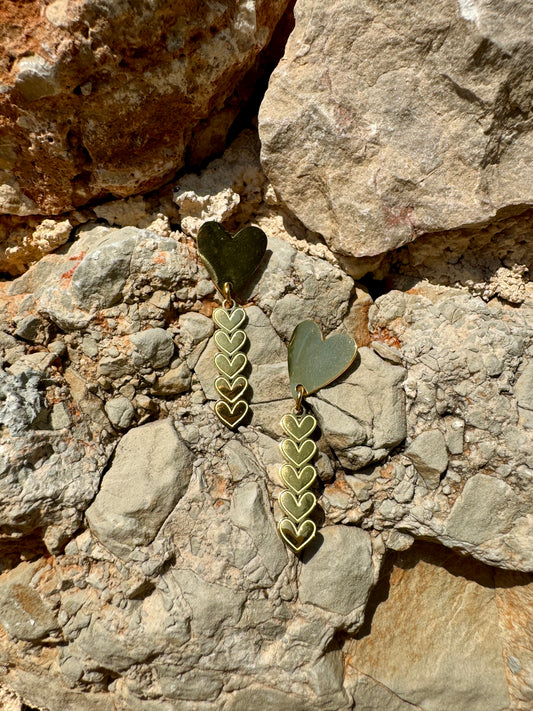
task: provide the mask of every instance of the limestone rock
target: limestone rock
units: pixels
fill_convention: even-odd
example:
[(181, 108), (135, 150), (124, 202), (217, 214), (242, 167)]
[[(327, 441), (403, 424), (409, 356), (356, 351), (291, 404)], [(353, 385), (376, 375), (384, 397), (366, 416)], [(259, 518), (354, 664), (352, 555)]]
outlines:
[(0, 166), (0, 213), (29, 214), (58, 214), (95, 197), (106, 195), (127, 196), (154, 188), (184, 165), (186, 155), (197, 161), (222, 148), (228, 130), (241, 105), (231, 97), (237, 89), (242, 100), (251, 94), (254, 82), (265, 68), (259, 54), (268, 44), (287, 2), (239, 2), (233, 7), (200, 5), (178, 6), (168, 0), (141, 12), (126, 4), (109, 11), (91, 0), (76, 3), (54, 0), (41, 13), (41, 5), (27, 10), (21, 23), (18, 6), (5, 8), (3, 21), (11, 28), (0, 58), (1, 110), (4, 120), (4, 149)]
[(306, 553), (300, 576), (299, 587), (300, 600), (347, 616), (363, 610), (374, 583), (374, 572), (372, 562), (372, 549), (370, 536), (359, 528), (344, 526), (332, 526), (321, 530), (319, 538), (319, 547), (311, 552)]
[[(349, 645), (355, 669), (392, 692), (393, 696), (391, 708), (405, 709), (398, 699), (429, 711), (502, 711), (509, 708), (509, 695), (502, 651), (502, 636), (499, 625), (499, 611), (492, 587), (493, 582), (490, 568), (452, 556), (445, 557), (445, 566), (441, 566), (441, 557), (430, 548), (419, 557), (424, 548), (418, 546), (401, 555), (392, 571), (387, 597), (376, 609), (366, 634)], [(378, 705), (362, 706), (373, 711), (383, 707)], [(443, 643), (447, 654), (442, 654)]]
[(444, 437), (439, 430), (428, 430), (418, 435), (405, 451), (406, 456), (412, 461), (416, 468), (430, 488), (436, 488), (439, 483), (441, 474), (445, 471), (448, 464), (448, 456)]
[(419, 234), (487, 221), (501, 209), (531, 203), (533, 135), (524, 118), (514, 118), (510, 105), (524, 112), (530, 87), (531, 37), (526, 30), (530, 21), (530, 8), (495, 5), (487, 1), (458, 4), (449, 0), (418, 3), (415, 16), (408, 1), (384, 6), (346, 0), (331, 5), (312, 0), (301, 0), (295, 7), (296, 26), (289, 39), (284, 57), (272, 75), (259, 115), (263, 167), (282, 200), (309, 229), (322, 234), (334, 252), (361, 257), (383, 253), (415, 239)]
[(132, 429), (123, 437), (116, 450), (111, 467), (105, 475), (96, 499), (86, 512), (87, 520), (93, 532), (106, 547), (120, 557), (126, 556), (135, 546), (151, 542), (167, 516), (185, 492), (191, 475), (192, 455), (175, 431), (171, 421), (167, 419)]

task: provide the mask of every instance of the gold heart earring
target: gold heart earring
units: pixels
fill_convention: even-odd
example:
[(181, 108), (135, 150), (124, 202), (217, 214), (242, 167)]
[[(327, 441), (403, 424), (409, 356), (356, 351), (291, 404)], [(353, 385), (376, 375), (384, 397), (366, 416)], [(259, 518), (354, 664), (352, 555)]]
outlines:
[(318, 325), (312, 319), (299, 323), (293, 333), (288, 349), (288, 365), (290, 385), (295, 404), (293, 412), (282, 417), (280, 424), (287, 437), (280, 444), (281, 453), (287, 462), (280, 467), (280, 477), (287, 488), (280, 493), (278, 502), (285, 516), (278, 522), (278, 529), (282, 538), (295, 552), (299, 552), (316, 536), (316, 524), (310, 517), (316, 505), (316, 495), (309, 490), (318, 475), (311, 462), (317, 451), (316, 443), (311, 437), (317, 425), (316, 418), (305, 410), (304, 399), (337, 379), (353, 362), (357, 353), (357, 346), (353, 338), (347, 334), (336, 334), (324, 339)]
[(242, 421), (250, 408), (245, 398), (248, 382), (243, 374), (248, 363), (248, 359), (243, 351), (247, 343), (247, 337), (243, 327), (247, 318), (244, 309), (237, 304), (234, 297), (244, 288), (262, 260), (267, 248), (267, 237), (260, 228), (253, 226), (245, 227), (233, 237), (217, 222), (206, 222), (200, 228), (197, 238), (197, 245), (200, 256), (222, 298), (222, 306), (213, 311), (213, 319), (217, 327), (214, 338), (219, 351), (215, 356), (214, 362), (219, 374), (214, 383), (215, 390), (221, 399), (215, 403), (215, 412), (220, 421), (229, 428), (235, 429)]

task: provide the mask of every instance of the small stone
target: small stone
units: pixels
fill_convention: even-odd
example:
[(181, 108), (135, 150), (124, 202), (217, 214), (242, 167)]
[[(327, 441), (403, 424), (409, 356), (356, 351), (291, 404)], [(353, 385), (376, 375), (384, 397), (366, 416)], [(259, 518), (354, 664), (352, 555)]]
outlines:
[(191, 371), (186, 363), (180, 363), (178, 367), (172, 368), (162, 376), (158, 378), (152, 389), (155, 394), (164, 396), (181, 394), (190, 390), (192, 375)]
[(406, 450), (405, 455), (410, 459), (429, 488), (433, 489), (437, 488), (440, 482), (440, 476), (446, 469), (448, 465), (448, 457), (445, 440), (440, 430), (427, 430), (416, 437)]
[(199, 313), (193, 312), (189, 312), (181, 315), (179, 319), (180, 335), (184, 336), (190, 339), (191, 343), (195, 345), (208, 338), (213, 334), (214, 328), (213, 321), (207, 317)]
[(63, 429), (69, 427), (72, 421), (70, 415), (68, 408), (64, 403), (56, 403), (53, 407), (50, 416), (50, 421), (52, 429), (57, 430)]
[(126, 397), (116, 397), (106, 402), (104, 407), (107, 415), (111, 423), (118, 429), (127, 429), (132, 423), (135, 413), (134, 407)]
[(322, 608), (345, 615), (364, 608), (374, 582), (371, 539), (369, 534), (358, 528), (341, 525), (324, 527), (319, 534), (323, 540), (319, 547), (307, 550), (304, 554), (299, 584), (299, 595), (301, 603), (310, 603)]
[(169, 362), (173, 355), (174, 351), (174, 345), (171, 333), (165, 329), (159, 328), (151, 328), (134, 334), (130, 336), (130, 340), (134, 347), (132, 358), (133, 362), (136, 366), (147, 365), (157, 369), (165, 367)]
[[(95, 358), (98, 354), (98, 345), (95, 339), (90, 336), (85, 336), (82, 341), (82, 350), (85, 355), (90, 358)], [(111, 355), (111, 353), (108, 354)]]
[(42, 322), (36, 315), (29, 315), (18, 321), (15, 333), (18, 337), (30, 342), (34, 342), (38, 339), (39, 333), (42, 327)]

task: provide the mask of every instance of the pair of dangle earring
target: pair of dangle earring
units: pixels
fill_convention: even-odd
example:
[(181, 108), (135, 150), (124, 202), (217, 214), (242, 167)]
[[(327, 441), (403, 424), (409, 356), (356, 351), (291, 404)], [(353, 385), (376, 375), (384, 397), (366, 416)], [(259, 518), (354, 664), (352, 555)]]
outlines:
[[(318, 325), (312, 319), (300, 323), (295, 329), (288, 347), (288, 363), (290, 387), (296, 402), (294, 411), (283, 416), (280, 425), (287, 437), (279, 444), (285, 462), (280, 469), (280, 477), (286, 487), (279, 495), (278, 502), (284, 515), (278, 524), (278, 531), (285, 543), (297, 554), (316, 536), (316, 525), (311, 517), (317, 502), (315, 494), (310, 490), (318, 475), (312, 463), (318, 449), (313, 436), (317, 427), (317, 420), (307, 409), (305, 398), (331, 383), (347, 370), (356, 357), (357, 349), (354, 339), (347, 334), (336, 334), (324, 339)], [(235, 429), (247, 415), (249, 408), (247, 398), (248, 383), (245, 374), (249, 362), (244, 352), (247, 345), (247, 337), (243, 327), (247, 318), (244, 309), (236, 303), (234, 296), (245, 288), (265, 255), (267, 244), (266, 234), (255, 226), (246, 227), (233, 237), (217, 222), (205, 222), (199, 230), (197, 240), (199, 253), (222, 298), (222, 306), (213, 310), (213, 319), (217, 328), (214, 337), (219, 352), (215, 356), (215, 365), (219, 373), (213, 384), (220, 399), (215, 402), (215, 412), (220, 421), (231, 429)]]

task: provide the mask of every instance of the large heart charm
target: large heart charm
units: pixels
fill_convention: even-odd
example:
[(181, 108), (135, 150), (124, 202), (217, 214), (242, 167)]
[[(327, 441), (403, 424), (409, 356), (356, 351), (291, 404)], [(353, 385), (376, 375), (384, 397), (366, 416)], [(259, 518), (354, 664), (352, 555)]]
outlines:
[(308, 438), (317, 426), (317, 422), (314, 416), (308, 414), (301, 416), (290, 414), (285, 414), (281, 420), (281, 426), (288, 436), (298, 442)]
[(217, 326), (228, 333), (231, 333), (240, 327), (244, 323), (246, 316), (244, 309), (237, 307), (231, 310), (229, 310), (219, 307), (214, 310), (212, 316), (214, 321)]
[(238, 353), (230, 359), (225, 355), (221, 353), (217, 353), (215, 356), (215, 365), (220, 372), (229, 378), (232, 379), (241, 372), (247, 366), (247, 357), (242, 353)]
[(305, 466), (299, 471), (289, 464), (286, 464), (280, 467), (280, 475), (283, 481), (289, 489), (291, 489), (296, 495), (300, 495), (304, 491), (310, 487), (315, 480), (317, 475), (314, 467), (310, 465)]
[(304, 521), (296, 528), (295, 524), (288, 518), (284, 518), (279, 522), (278, 527), (280, 534), (287, 544), (296, 552), (302, 550), (314, 537), (316, 533), (316, 525), (312, 520), (308, 519)]
[(239, 400), (233, 405), (227, 403), (224, 401), (220, 400), (216, 402), (214, 407), (216, 414), (223, 424), (232, 429), (238, 426), (238, 425), (246, 415), (248, 411), (248, 403), (243, 400)]
[(214, 336), (215, 342), (219, 349), (221, 351), (227, 355), (231, 356), (242, 348), (246, 341), (246, 336), (245, 332), (241, 330), (237, 330), (231, 335), (221, 330), (217, 330)]
[(218, 376), (214, 382), (214, 387), (217, 394), (228, 402), (233, 404), (242, 397), (246, 390), (248, 383), (246, 379), (242, 376), (237, 377), (233, 382), (229, 381), (223, 376)]
[(306, 440), (300, 445), (289, 439), (284, 439), (280, 445), (281, 450), (286, 459), (296, 467), (299, 468), (303, 467), (315, 455), (317, 448), (315, 442), (311, 440)]
[(279, 503), (284, 512), (298, 523), (308, 516), (312, 512), (316, 505), (316, 498), (314, 494), (309, 491), (297, 498), (291, 491), (285, 490), (280, 493), (278, 500)]
[(262, 260), (267, 248), (267, 238), (265, 234), (259, 227), (249, 226), (241, 230), (233, 238), (218, 222), (210, 221), (203, 224), (198, 231), (197, 242), (199, 254), (217, 287), (222, 290), (225, 283), (231, 283), (233, 293), (240, 291), (248, 282)]
[(352, 337), (345, 333), (335, 334), (324, 339), (318, 325), (311, 319), (298, 324), (294, 331), (288, 347), (288, 363), (290, 384), (293, 396), (297, 395), (297, 386), (302, 385), (305, 390), (305, 394), (310, 395), (333, 381), (348, 369), (357, 355), (357, 347)]

